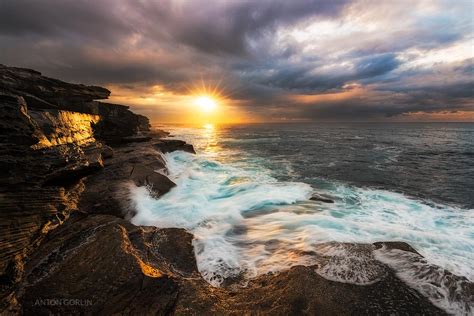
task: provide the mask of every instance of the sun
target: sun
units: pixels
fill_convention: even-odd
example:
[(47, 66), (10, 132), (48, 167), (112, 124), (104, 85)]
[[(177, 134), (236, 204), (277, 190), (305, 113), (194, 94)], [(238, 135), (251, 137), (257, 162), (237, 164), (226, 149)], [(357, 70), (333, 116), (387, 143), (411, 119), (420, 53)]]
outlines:
[(216, 109), (217, 105), (216, 101), (212, 98), (208, 96), (199, 96), (195, 101), (194, 103), (198, 106), (199, 106), (202, 111), (208, 113), (212, 112)]

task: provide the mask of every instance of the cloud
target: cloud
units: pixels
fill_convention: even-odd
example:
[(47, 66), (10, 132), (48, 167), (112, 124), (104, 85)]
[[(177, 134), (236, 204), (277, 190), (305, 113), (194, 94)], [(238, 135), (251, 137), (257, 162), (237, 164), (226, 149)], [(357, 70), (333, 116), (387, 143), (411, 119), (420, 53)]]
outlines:
[[(48, 75), (71, 81), (106, 85), (111, 87), (126, 86), (129, 94), (151, 93), (152, 87), (159, 86), (168, 92), (168, 96), (185, 94), (202, 81), (209, 85), (219, 85), (222, 93), (245, 110), (265, 119), (265, 113), (272, 113), (272, 117), (343, 119), (374, 119), (404, 115), (408, 113), (458, 110), (472, 111), (473, 63), (472, 47), (474, 22), (471, 15), (474, 4), (462, 1), (421, 0), (408, 7), (403, 2), (360, 0), (230, 1), (222, 0), (202, 1), (144, 0), (140, 1), (88, 0), (67, 1), (61, 0), (17, 0), (0, 2), (0, 63), (37, 69)], [(350, 97), (354, 87), (365, 93)], [(314, 102), (299, 102), (306, 97), (314, 96)], [(169, 101), (154, 95), (158, 104)], [(334, 99), (322, 97), (326, 95), (338, 95)]]

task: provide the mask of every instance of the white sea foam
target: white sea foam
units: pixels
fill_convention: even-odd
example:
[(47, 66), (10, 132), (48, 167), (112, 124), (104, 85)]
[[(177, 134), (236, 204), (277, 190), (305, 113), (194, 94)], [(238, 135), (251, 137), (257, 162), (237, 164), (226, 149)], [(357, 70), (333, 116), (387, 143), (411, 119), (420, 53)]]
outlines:
[(386, 274), (386, 270), (375, 258), (373, 254), (374, 246), (363, 244), (348, 244), (331, 242), (315, 246), (316, 252), (327, 260), (321, 260), (317, 267), (316, 272), (325, 278), (333, 281), (347, 283), (362, 285), (372, 284), (382, 279)]
[[(368, 284), (378, 281), (382, 272), (374, 265), (372, 255), (354, 256), (345, 248), (320, 246), (330, 243), (370, 243), (378, 241), (406, 241), (426, 258), (427, 263), (447, 269), (456, 275), (465, 276), (470, 282), (474, 281), (474, 221), (473, 210), (467, 210), (415, 200), (398, 193), (353, 187), (341, 184), (334, 185), (330, 191), (323, 192), (333, 197), (336, 203), (330, 204), (308, 201), (313, 190), (308, 184), (293, 182), (280, 182), (272, 177), (270, 171), (261, 166), (260, 159), (222, 149), (211, 134), (188, 139), (198, 146), (198, 155), (181, 152), (173, 152), (165, 155), (170, 176), (177, 186), (159, 199), (152, 199), (145, 188), (132, 187), (133, 199), (138, 212), (132, 220), (134, 224), (186, 228), (195, 235), (194, 245), (199, 270), (207, 281), (216, 286), (221, 285), (226, 279), (252, 277), (259, 274), (286, 269), (297, 264), (310, 265), (320, 262), (321, 256), (330, 258), (325, 265), (320, 265), (316, 272), (329, 279), (358, 284)], [(449, 311), (463, 311), (461, 304), (456, 298), (447, 300), (432, 298), (436, 293), (417, 288), (419, 277), (412, 268), (395, 261), (393, 256), (376, 252), (376, 258), (394, 268), (407, 283), (412, 285), (439, 305)]]
[(396, 249), (388, 250), (385, 247), (374, 251), (376, 259), (386, 264), (396, 271), (397, 275), (409, 285), (430, 299), (437, 306), (452, 314), (459, 315), (471, 315), (474, 313), (473, 288), (472, 283), (466, 278), (455, 275), (437, 266), (431, 264), (421, 257), (415, 254)]

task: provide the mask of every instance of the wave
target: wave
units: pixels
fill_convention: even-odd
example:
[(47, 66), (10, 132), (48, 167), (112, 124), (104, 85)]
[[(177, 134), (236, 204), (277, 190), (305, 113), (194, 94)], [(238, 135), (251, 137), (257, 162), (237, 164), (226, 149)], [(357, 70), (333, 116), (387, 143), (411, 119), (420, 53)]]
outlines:
[[(398, 193), (335, 184), (325, 191), (320, 192), (331, 196), (336, 203), (328, 204), (308, 200), (315, 189), (307, 184), (299, 182), (281, 182), (272, 177), (270, 171), (249, 156), (224, 163), (226, 153), (215, 154), (209, 153), (194, 155), (182, 152), (173, 152), (165, 155), (170, 177), (178, 185), (159, 199), (153, 199), (145, 187), (132, 187), (132, 195), (137, 213), (132, 220), (133, 224), (184, 228), (195, 234), (194, 247), (199, 271), (211, 285), (220, 286), (231, 280), (245, 280), (261, 274), (284, 270), (296, 265), (318, 265), (317, 272), (324, 277), (335, 281), (358, 284), (369, 284), (377, 281), (384, 272), (375, 261), (380, 261), (399, 271), (400, 277), (415, 288), (418, 281), (409, 270), (399, 263), (388, 252), (354, 251), (341, 244), (354, 243), (370, 243), (389, 240), (407, 242), (426, 258), (426, 262), (465, 277), (466, 283), (474, 280), (472, 265), (474, 261), (474, 219), (472, 211), (444, 205), (415, 200)], [(462, 310), (461, 300), (445, 295), (446, 299), (432, 299), (434, 292), (419, 290), (447, 311)], [(447, 282), (442, 288), (446, 291)]]

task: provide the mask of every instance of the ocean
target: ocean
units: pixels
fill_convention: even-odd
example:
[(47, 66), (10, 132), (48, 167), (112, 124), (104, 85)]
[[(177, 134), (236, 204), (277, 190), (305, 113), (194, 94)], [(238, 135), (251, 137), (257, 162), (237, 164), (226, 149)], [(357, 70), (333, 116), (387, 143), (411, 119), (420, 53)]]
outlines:
[[(317, 263), (317, 256), (338, 257), (333, 266), (327, 265), (317, 273), (331, 280), (363, 285), (378, 281), (374, 273), (357, 268), (365, 259), (347, 250), (346, 243), (371, 243), (381, 241), (405, 241), (425, 257), (422, 261), (407, 253), (373, 252), (376, 258), (394, 268), (402, 279), (448, 312), (463, 313), (470, 310), (472, 302), (466, 302), (464, 296), (474, 278), (474, 123), (352, 123), (292, 124), (258, 124), (221, 127), (208, 126), (196, 128), (166, 126), (173, 138), (182, 139), (194, 145), (197, 155), (175, 151), (165, 155), (170, 177), (178, 186), (159, 199), (153, 199), (145, 188), (132, 187), (133, 200), (138, 211), (132, 222), (136, 224), (186, 228), (195, 235), (194, 247), (199, 270), (205, 279), (214, 286), (223, 286), (228, 279), (247, 280), (260, 274), (284, 270), (298, 264), (311, 265)], [(308, 200), (315, 193), (329, 197), (334, 203)], [(445, 269), (459, 277), (453, 283)]]

